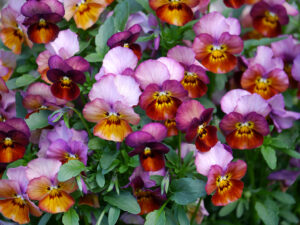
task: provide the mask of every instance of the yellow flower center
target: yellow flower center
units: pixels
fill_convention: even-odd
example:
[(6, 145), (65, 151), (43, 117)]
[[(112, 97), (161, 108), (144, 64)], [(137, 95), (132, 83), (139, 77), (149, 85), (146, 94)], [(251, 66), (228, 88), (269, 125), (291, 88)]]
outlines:
[(176, 127), (176, 121), (173, 119), (168, 119), (164, 122), (166, 123), (164, 123), (167, 128)]
[(226, 192), (227, 191), (231, 188), (232, 184), (230, 181), (231, 177), (231, 174), (227, 174), (224, 176), (218, 176), (216, 180), (216, 186), (217, 186), (220, 193)]
[(4, 139), (4, 140), (3, 144), (7, 147), (14, 145), (13, 144), (13, 142), (11, 138), (7, 137)]
[(152, 151), (151, 153), (151, 148), (147, 147), (144, 149), (144, 155), (147, 156), (151, 155)]
[(213, 61), (222, 61), (226, 59), (227, 57), (226, 53), (227, 49), (227, 46), (225, 45), (219, 45), (221, 46), (215, 45), (210, 45), (207, 47), (207, 51), (210, 53), (211, 53), (210, 59)]
[(78, 160), (79, 158), (77, 154), (75, 154), (65, 153), (65, 158), (67, 161), (74, 160)]
[(63, 76), (61, 79), (61, 83), (63, 87), (67, 87), (71, 84), (72, 80), (68, 77), (67, 76)]
[(14, 200), (13, 198), (13, 203), (17, 205), (22, 207), (26, 205), (26, 201), (24, 199), (21, 195), (15, 195)]
[(51, 186), (47, 188), (48, 192), (50, 196), (50, 198), (59, 197), (61, 196), (60, 185), (56, 185), (58, 186)]
[(5, 120), (6, 120), (4, 116), (0, 114), (0, 122), (5, 122)]
[(207, 135), (207, 130), (205, 129), (206, 125), (206, 123), (202, 123), (204, 124), (199, 125), (197, 131), (198, 136), (202, 139), (203, 138)]
[(244, 123), (242, 123), (240, 122), (236, 124), (237, 131), (236, 135), (240, 137), (245, 136), (252, 136), (253, 134), (254, 123), (252, 121), (248, 121)]
[(45, 27), (47, 23), (46, 23), (45, 19), (41, 18), (39, 21), (39, 26), (41, 27)]
[(263, 23), (269, 26), (274, 27), (277, 25), (277, 21), (279, 20), (278, 16), (274, 13), (267, 11), (265, 13), (265, 17), (263, 19)]
[(173, 102), (171, 97), (171, 93), (169, 91), (166, 91), (162, 92), (155, 92), (153, 96), (153, 97), (156, 101), (157, 106), (160, 105), (171, 105)]
[(123, 47), (129, 48), (129, 44), (128, 43), (124, 43)]
[(121, 115), (119, 113), (111, 112), (106, 112), (105, 115), (106, 116), (108, 125), (113, 124), (120, 124), (121, 122)]
[(269, 87), (272, 83), (273, 82), (269, 79), (267, 79), (259, 77), (255, 81), (256, 86), (255, 87), (255, 92), (259, 94), (264, 94), (268, 92), (269, 92)]
[(189, 86), (187, 85), (196, 86), (198, 82), (198, 81), (197, 77), (198, 79), (198, 77), (196, 73), (188, 72), (186, 71), (184, 74), (184, 78), (181, 83), (184, 86)]
[(76, 5), (78, 9), (79, 12), (82, 13), (87, 10), (88, 6), (86, 1), (84, 0), (83, 0), (78, 4)]
[(41, 106), (40, 106), (39, 110), (47, 110), (49, 108), (47, 106), (43, 105)]

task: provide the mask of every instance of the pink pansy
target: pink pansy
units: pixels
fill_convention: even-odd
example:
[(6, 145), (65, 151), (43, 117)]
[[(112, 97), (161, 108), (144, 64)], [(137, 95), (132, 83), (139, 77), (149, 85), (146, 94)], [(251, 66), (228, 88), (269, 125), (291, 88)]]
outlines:
[(11, 76), (16, 66), (16, 55), (11, 52), (6, 51), (2, 50), (0, 50), (0, 76), (3, 80), (7, 81)]
[(110, 74), (104, 76), (94, 84), (89, 94), (90, 101), (95, 100), (93, 99), (99, 98), (104, 100), (110, 103), (113, 103), (117, 101), (121, 101), (124, 104), (131, 106), (137, 105), (139, 100), (139, 96), (142, 94), (139, 88), (139, 84), (135, 80), (134, 78), (129, 76), (123, 75), (118, 75)]
[(177, 62), (173, 59), (164, 57), (157, 60), (152, 60), (152, 59), (144, 61), (138, 66), (135, 73), (135, 77), (140, 84), (141, 88), (144, 89), (150, 84), (156, 84), (160, 86), (167, 80), (175, 80), (180, 81), (183, 79), (184, 75), (184, 68)]
[(299, 120), (300, 118), (300, 113), (291, 111), (287, 111), (283, 108), (285, 108), (284, 99), (282, 95), (283, 94), (277, 94), (268, 100), (268, 102), (270, 105), (272, 109), (272, 111), (270, 113), (270, 118), (272, 119), (275, 126), (278, 132), (281, 132), (283, 128), (284, 129), (288, 129), (292, 127), (295, 120)]
[(95, 79), (97, 80), (101, 79), (102, 76), (106, 74), (111, 74), (109, 73), (115, 74), (132, 75), (135, 68), (138, 62), (138, 58), (137, 57), (131, 49), (123, 47), (118, 46), (110, 50), (104, 57), (102, 66), (98, 74), (95, 75)]
[(205, 176), (207, 176), (211, 167), (211, 166), (216, 165), (220, 166), (221, 168), (225, 169), (228, 164), (229, 163), (230, 163), (233, 158), (232, 154), (232, 150), (227, 146), (218, 142), (216, 145), (207, 152), (199, 152), (196, 154), (195, 163), (198, 174), (199, 173)]

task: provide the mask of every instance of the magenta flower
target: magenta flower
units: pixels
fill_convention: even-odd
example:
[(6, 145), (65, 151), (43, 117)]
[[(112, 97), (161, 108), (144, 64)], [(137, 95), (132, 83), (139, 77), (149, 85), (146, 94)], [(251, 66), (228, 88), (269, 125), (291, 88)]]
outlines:
[(190, 100), (181, 104), (177, 111), (176, 118), (176, 122), (179, 129), (185, 131), (186, 135), (185, 137), (188, 142), (195, 142), (196, 147), (199, 151), (204, 152), (209, 151), (211, 147), (212, 147), (218, 142), (217, 135), (217, 128), (214, 126), (210, 126), (209, 123), (211, 119), (213, 111), (213, 108), (205, 109), (201, 104), (201, 103), (195, 100)]
[(28, 35), (30, 40), (36, 43), (41, 43), (45, 44), (50, 42), (54, 40), (57, 36), (59, 32), (59, 27), (55, 24), (63, 18), (64, 14), (64, 8), (62, 3), (57, 0), (30, 0), (23, 5), (21, 9), (22, 14), (26, 17), (23, 23), (26, 26), (28, 26)]
[(221, 107), (223, 111), (228, 114), (223, 117), (220, 123), (220, 128), (223, 133), (226, 137), (226, 140), (230, 147), (237, 149), (252, 149), (261, 146), (263, 143), (263, 136), (269, 135), (269, 127), (267, 122), (265, 118), (271, 110), (267, 102), (257, 94), (251, 94), (246, 91), (238, 89), (234, 89), (227, 93), (221, 100)]
[(164, 154), (168, 153), (169, 148), (160, 142), (167, 136), (167, 130), (165, 126), (159, 123), (151, 123), (146, 125), (139, 131), (134, 132), (129, 135), (126, 139), (126, 144), (135, 149), (129, 153), (129, 156), (139, 155), (141, 165), (145, 171), (156, 171), (160, 170), (165, 167), (165, 163)]
[(237, 64), (237, 59), (235, 55), (241, 53), (243, 49), (243, 40), (239, 37), (240, 31), (240, 25), (238, 20), (233, 18), (226, 18), (218, 12), (213, 12), (204, 16), (195, 24), (193, 28), (196, 34), (193, 44), (193, 49), (196, 55), (196, 59), (200, 61), (203, 66), (210, 71), (216, 73), (226, 73), (234, 69)]
[(167, 56), (170, 58), (174, 59), (178, 62), (185, 68), (184, 77), (181, 83), (186, 90), (188, 91), (189, 97), (194, 98), (198, 98), (204, 95), (207, 91), (207, 86), (205, 86), (209, 83), (209, 79), (206, 74), (205, 71), (195, 58), (195, 54), (192, 49), (187, 47), (181, 46), (175, 46), (175, 47), (169, 50)]
[(4, 88), (5, 91), (0, 91), (0, 122), (4, 122), (8, 119), (10, 119), (16, 117), (16, 105), (15, 96), (15, 92), (7, 89), (5, 82), (2, 82), (2, 84)]

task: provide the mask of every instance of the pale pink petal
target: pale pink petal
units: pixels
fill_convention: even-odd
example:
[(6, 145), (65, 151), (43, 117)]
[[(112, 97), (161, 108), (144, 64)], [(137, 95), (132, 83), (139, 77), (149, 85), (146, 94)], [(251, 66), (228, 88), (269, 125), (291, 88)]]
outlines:
[(85, 118), (86, 119), (91, 122), (98, 122), (102, 119), (106, 117), (106, 113), (112, 112), (111, 111), (111, 107), (105, 100), (97, 98), (86, 104), (83, 110), (83, 115)]
[(195, 63), (195, 54), (192, 48), (177, 45), (168, 51), (167, 56), (168, 57), (174, 59), (178, 62), (188, 66)]
[(130, 107), (120, 102), (116, 102), (113, 106), (113, 112), (119, 113), (121, 116), (121, 118), (125, 120), (134, 125), (137, 125), (139, 123), (140, 119), (139, 114), (135, 113), (132, 107)]
[(288, 15), (293, 16), (297, 16), (299, 13), (297, 9), (287, 2), (285, 2), (282, 4), (283, 6), (286, 10)]
[(234, 110), (237, 105), (237, 103), (240, 98), (241, 97), (247, 95), (251, 95), (251, 93), (245, 90), (239, 89), (235, 89), (226, 93), (222, 98), (220, 102), (222, 111), (227, 114), (234, 111)]
[(29, 180), (43, 176), (45, 176), (49, 178), (50, 179), (54, 179), (56, 176), (60, 168), (61, 164), (61, 162), (57, 160), (53, 159), (38, 158), (33, 160), (28, 163), (26, 171), (26, 175)]
[(29, 181), (28, 180), (26, 176), (26, 167), (22, 166), (18, 166), (20, 167), (13, 168), (9, 168), (7, 171), (7, 176), (10, 180), (14, 180), (18, 182), (24, 194), (26, 191), (26, 189)]
[(300, 53), (294, 60), (293, 62), (292, 71), (291, 70), (293, 78), (298, 81), (300, 82)]
[(64, 18), (68, 21), (72, 18), (76, 11), (76, 4), (80, 3), (82, 1), (80, 0), (64, 0), (64, 4), (65, 12)]
[(135, 77), (140, 84), (141, 88), (144, 89), (150, 84), (155, 84), (162, 85), (163, 81), (169, 80), (170, 76), (168, 69), (166, 65), (158, 61), (150, 59), (143, 62), (138, 66), (135, 73)]
[(282, 94), (277, 94), (275, 95), (269, 99), (267, 100), (270, 105), (273, 111), (274, 109), (277, 110), (281, 110), (285, 108), (284, 98)]
[(224, 170), (228, 164), (229, 163), (230, 163), (233, 158), (232, 153), (226, 149), (224, 145), (219, 142), (207, 152), (198, 152), (196, 155), (195, 163), (198, 174), (199, 173), (205, 176), (207, 176), (211, 167), (211, 166), (216, 165), (220, 166)]
[[(8, 51), (0, 50), (0, 62), (2, 65), (3, 66), (8, 67), (14, 69), (16, 66), (16, 55), (13, 53)], [(1, 62), (2, 60), (2, 64)]]
[(193, 152), (193, 156), (195, 156), (196, 155), (198, 151), (195, 145), (196, 144), (185, 143), (187, 142), (182, 142), (181, 145), (181, 158), (185, 158), (185, 157), (189, 152)]
[(165, 65), (168, 69), (170, 76), (169, 80), (174, 80), (181, 81), (184, 77), (184, 70), (183, 66), (179, 65), (181, 64), (179, 63), (173, 59), (165, 57), (161, 57), (157, 59), (157, 60)]
[(140, 130), (146, 132), (152, 135), (155, 139), (155, 140), (159, 142), (163, 140), (167, 135), (167, 129), (163, 124), (159, 123), (151, 123), (147, 124)]

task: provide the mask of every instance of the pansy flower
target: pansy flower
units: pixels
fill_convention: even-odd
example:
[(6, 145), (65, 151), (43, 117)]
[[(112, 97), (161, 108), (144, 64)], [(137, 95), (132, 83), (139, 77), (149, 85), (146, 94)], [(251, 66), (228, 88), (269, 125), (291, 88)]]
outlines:
[(63, 212), (67, 212), (69, 209), (75, 202), (73, 198), (69, 195), (77, 189), (75, 179), (71, 179), (67, 181), (63, 182), (58, 182), (57, 175), (61, 165), (60, 161), (53, 159), (49, 159), (39, 158), (33, 160), (28, 163), (26, 171), (26, 175), (29, 180), (28, 188), (27, 193), (30, 199), (39, 201), (38, 207), (46, 212), (53, 214)]
[(0, 180), (0, 212), (6, 217), (20, 224), (26, 224), (30, 222), (29, 213), (35, 216), (39, 217), (43, 213), (39, 209), (33, 202), (29, 200), (27, 193), (27, 186), (29, 181), (26, 177), (26, 167), (21, 166), (16, 168), (8, 168), (7, 173), (8, 180)]
[(234, 8), (236, 9), (241, 7), (242, 5), (246, 3), (246, 0), (224, 0), (224, 3), (227, 7)]
[(263, 46), (259, 46), (257, 49), (257, 53), (255, 57), (250, 62), (247, 70), (243, 74), (241, 80), (241, 87), (252, 93), (256, 93), (260, 95), (265, 99), (268, 99), (276, 94), (283, 92), (287, 89), (289, 84), (289, 80), (287, 74), (284, 72), (283, 67), (284, 66), (283, 61), (279, 58), (273, 58), (273, 53), (271, 49), (267, 47)]
[(201, 103), (195, 100), (190, 100), (183, 103), (178, 109), (176, 116), (176, 120), (178, 128), (186, 132), (186, 140), (189, 142), (194, 142), (198, 150), (202, 152), (209, 151), (209, 149), (215, 145), (218, 141), (217, 136), (217, 127), (209, 125), (213, 112), (213, 108), (205, 109), (201, 104)]
[(108, 39), (107, 44), (110, 48), (113, 48), (117, 46), (121, 46), (123, 47), (130, 48), (140, 60), (142, 53), (140, 45), (135, 43), (139, 36), (142, 30), (141, 26), (139, 24), (135, 24), (127, 30), (122, 32), (119, 32), (114, 34)]
[(265, 118), (269, 113), (271, 109), (269, 105), (260, 95), (256, 94), (252, 94), (244, 90), (239, 89), (235, 89), (228, 92), (221, 100), (221, 107), (223, 112), (227, 113), (220, 122), (220, 126), (221, 130), (226, 137), (226, 141), (229, 146), (235, 149), (251, 149), (256, 148), (262, 145), (264, 139), (263, 137), (269, 134), (269, 127), (267, 122)]
[[(47, 75), (47, 71), (49, 70), (49, 66), (48, 62), (50, 57), (54, 55), (58, 55), (59, 56), (63, 59), (65, 60), (70, 58), (76, 54), (79, 50), (79, 46), (78, 35), (70, 30), (68, 29), (66, 30), (60, 31), (57, 38), (53, 41), (45, 45), (46, 49), (45, 51), (41, 52), (38, 56), (36, 60), (38, 67), (37, 71), (41, 74), (41, 78), (46, 82), (50, 84), (53, 84), (48, 80)], [(67, 45), (65, 44), (68, 43)]]
[(198, 62), (195, 58), (196, 55), (192, 49), (184, 46), (175, 46), (175, 47), (169, 50), (167, 54), (168, 57), (174, 59), (178, 62), (185, 68), (184, 77), (181, 83), (183, 86), (188, 92), (189, 97), (194, 98), (198, 98), (204, 95), (207, 91), (207, 84), (209, 83), (209, 79), (206, 74), (205, 71)]
[(23, 157), (24, 153), (25, 153), (26, 147), (29, 142), (30, 132), (28, 127), (24, 120), (17, 118), (11, 118), (13, 119), (9, 119), (4, 122), (0, 122), (0, 162), (3, 163), (9, 163), (17, 160)]
[(184, 69), (179, 63), (174, 60), (166, 57), (162, 57), (157, 60), (147, 60), (141, 63), (136, 70), (135, 77), (140, 84), (140, 88), (145, 89), (140, 97), (140, 104), (141, 108), (145, 110), (148, 117), (154, 120), (159, 120), (174, 119), (178, 108), (184, 99), (187, 98), (187, 92), (180, 83), (184, 76)]
[(157, 16), (163, 21), (173, 25), (180, 26), (182, 26), (193, 19), (193, 12), (191, 8), (195, 7), (199, 4), (199, 0), (173, 0), (169, 1), (163, 0), (149, 0), (149, 4), (151, 8), (155, 11)]
[(66, 0), (64, 1), (65, 13), (65, 19), (68, 21), (73, 17), (77, 27), (82, 29), (85, 30), (89, 28), (94, 25), (97, 21), (100, 15), (104, 10), (113, 0)]
[(292, 71), (292, 75), (295, 80), (298, 81), (298, 92), (297, 94), (299, 99), (300, 97), (300, 53), (295, 59), (293, 64)]
[(165, 167), (165, 163), (164, 154), (168, 153), (169, 148), (160, 142), (166, 137), (167, 131), (166, 127), (159, 123), (151, 123), (146, 125), (139, 131), (134, 132), (129, 135), (126, 139), (126, 144), (135, 149), (129, 153), (129, 156), (139, 155), (140, 162), (142, 166), (145, 171), (156, 171), (160, 170)]
[(168, 119), (164, 121), (164, 125), (166, 126), (167, 130), (167, 136), (169, 137), (178, 135), (178, 129), (176, 124), (176, 120), (174, 119)]
[(25, 2), (21, 9), (22, 14), (26, 17), (23, 23), (26, 26), (28, 26), (28, 35), (31, 41), (35, 43), (44, 44), (48, 43), (54, 40), (57, 36), (59, 32), (59, 28), (56, 24), (63, 18), (64, 14), (64, 8), (62, 3), (57, 0), (33, 0)]
[(49, 66), (50, 70), (47, 71), (47, 78), (53, 83), (51, 86), (51, 92), (55, 97), (69, 101), (76, 99), (80, 94), (80, 90), (77, 84), (83, 84), (86, 79), (84, 72), (88, 71), (89, 67), (89, 63), (86, 60), (79, 56), (75, 56), (68, 59), (64, 60), (60, 57), (56, 55), (49, 57)]
[(150, 178), (151, 176), (155, 175), (164, 177), (166, 175), (166, 171), (165, 168), (159, 169), (161, 170), (153, 171), (145, 171), (142, 166), (139, 166), (135, 168), (133, 172), (129, 178), (130, 183), (134, 181), (133, 180), (137, 177), (139, 177), (143, 180), (144, 186), (144, 187), (149, 188), (156, 186), (156, 182)]
[(20, 54), (21, 53), (22, 43), (26, 43), (29, 47), (32, 47), (32, 42), (28, 39), (26, 27), (22, 24), (24, 17), (21, 15), (19, 6), (18, 8), (12, 6), (14, 6), (13, 1), (10, 1), (9, 5), (1, 10), (1, 20), (0, 37), (4, 45), (10, 49), (16, 54)]
[(237, 59), (235, 55), (241, 53), (243, 49), (243, 40), (239, 37), (240, 31), (240, 25), (237, 19), (231, 18), (226, 18), (218, 12), (213, 12), (204, 16), (195, 24), (193, 28), (196, 34), (193, 44), (193, 49), (196, 55), (196, 59), (200, 61), (202, 65), (210, 71), (216, 73), (226, 73), (230, 71), (235, 67), (237, 63)]
[(7, 81), (11, 76), (16, 66), (16, 55), (15, 55), (11, 52), (6, 51), (2, 50), (0, 50), (0, 77), (5, 81)]
[(10, 119), (16, 117), (16, 109), (15, 92), (11, 90), (8, 90), (7, 86), (6, 88), (6, 84), (2, 79), (2, 82), (0, 78), (1, 87), (3, 91), (0, 90), (0, 122), (4, 122), (8, 119)]

